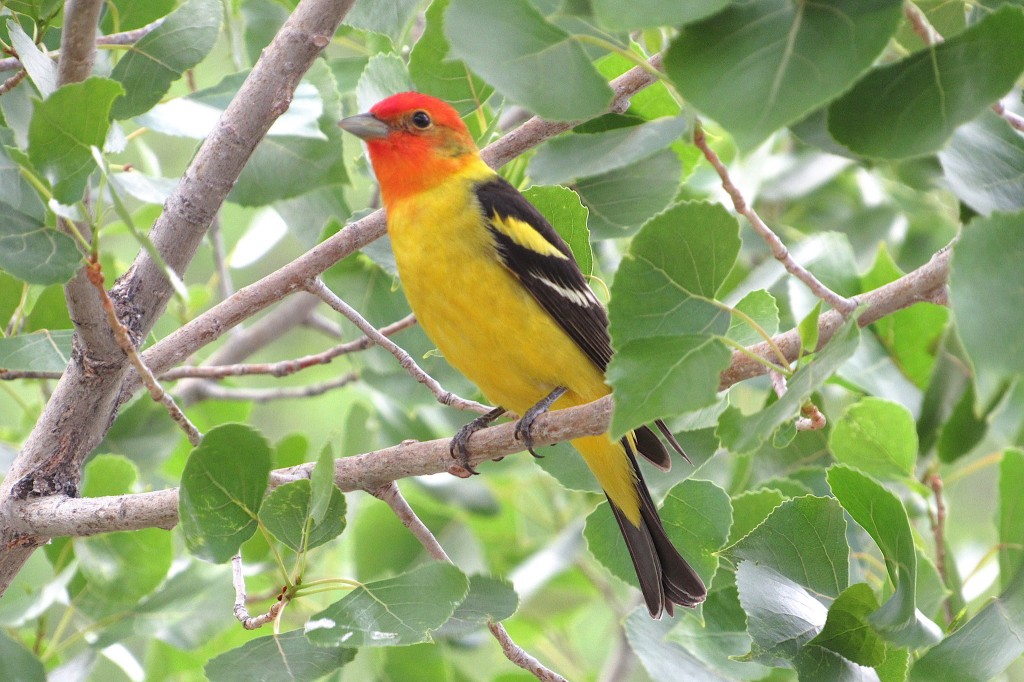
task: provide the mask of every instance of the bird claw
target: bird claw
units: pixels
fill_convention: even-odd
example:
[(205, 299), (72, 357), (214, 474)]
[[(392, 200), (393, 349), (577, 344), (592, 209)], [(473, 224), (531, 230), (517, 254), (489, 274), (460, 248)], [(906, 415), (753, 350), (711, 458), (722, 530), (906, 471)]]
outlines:
[(544, 458), (534, 450), (534, 444), (532, 433), (533, 424), (537, 417), (550, 409), (551, 405), (567, 392), (566, 387), (557, 387), (543, 399), (525, 412), (516, 425), (514, 433), (515, 440), (522, 440), (526, 446), (527, 451), (535, 458)]
[(452, 458), (457, 460), (458, 464), (451, 467), (448, 472), (463, 479), (480, 473), (470, 464), (469, 457), (468, 444), (472, 434), (488, 425), (504, 412), (503, 408), (498, 407), (491, 411), (474, 419), (462, 427), (452, 439), (449, 448)]

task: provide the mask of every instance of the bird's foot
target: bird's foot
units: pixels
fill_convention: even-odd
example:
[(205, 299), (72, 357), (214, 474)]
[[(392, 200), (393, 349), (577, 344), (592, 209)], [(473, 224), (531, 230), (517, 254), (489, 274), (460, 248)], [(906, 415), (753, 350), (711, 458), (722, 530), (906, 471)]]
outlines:
[(551, 393), (525, 412), (516, 424), (515, 431), (515, 438), (524, 442), (528, 451), (536, 458), (543, 458), (533, 448), (532, 428), (534, 420), (539, 416), (547, 412), (554, 403), (567, 392), (567, 387), (556, 387)]
[(468, 442), (473, 433), (487, 426), (505, 412), (504, 408), (498, 407), (489, 412), (474, 419), (462, 427), (451, 440), (450, 447), (450, 452), (453, 459), (457, 460), (458, 464), (450, 468), (448, 472), (461, 478), (465, 478), (478, 473), (469, 461)]

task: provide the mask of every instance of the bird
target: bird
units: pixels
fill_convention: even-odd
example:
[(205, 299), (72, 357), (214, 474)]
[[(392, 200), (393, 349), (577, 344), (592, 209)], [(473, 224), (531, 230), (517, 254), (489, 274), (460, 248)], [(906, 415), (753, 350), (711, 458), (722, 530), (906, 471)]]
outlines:
[[(387, 216), (387, 227), (403, 291), (418, 322), (448, 363), (473, 382), (496, 408), (463, 427), (452, 440), (452, 453), (469, 473), (477, 473), (469, 466), (467, 444), (472, 433), (509, 410), (520, 416), (514, 432), (535, 456), (530, 430), (534, 419), (544, 412), (589, 403), (610, 393), (604, 374), (613, 354), (605, 309), (591, 289), (566, 243), (537, 209), (520, 192), (483, 161), (473, 137), (455, 109), (440, 99), (419, 92), (404, 92), (382, 99), (365, 113), (341, 119), (338, 127), (364, 140)], [(666, 533), (636, 460), (638, 454), (665, 471), (672, 462), (666, 447), (650, 427), (644, 425), (616, 441), (607, 434), (577, 438), (571, 441), (601, 485), (627, 546), (650, 617), (674, 614), (674, 605), (693, 608), (705, 601), (707, 590), (698, 574), (675, 548)], [(685, 453), (661, 420), (654, 423), (671, 446), (685, 458)]]

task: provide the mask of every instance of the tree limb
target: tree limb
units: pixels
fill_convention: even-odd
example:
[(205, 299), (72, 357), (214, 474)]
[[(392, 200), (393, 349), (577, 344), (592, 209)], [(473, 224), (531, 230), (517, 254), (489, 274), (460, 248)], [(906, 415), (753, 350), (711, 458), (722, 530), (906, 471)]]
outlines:
[[(162, 491), (113, 497), (73, 499), (64, 497), (51, 497), (14, 503), (7, 514), (7, 522), (20, 533), (39, 536), (78, 535), (153, 527), (172, 528), (177, 522), (177, 488)], [(376, 489), (400, 478), (445, 472), (451, 467), (450, 438), (423, 442), (407, 442), (377, 451), (335, 460), (335, 482), (342, 491)], [(950, 248), (946, 247), (920, 268), (895, 281), (858, 297), (866, 306), (857, 323), (865, 326), (885, 316), (919, 302), (945, 303), (945, 285), (949, 270)], [(608, 396), (589, 404), (548, 413), (538, 417), (532, 432), (535, 443), (540, 446), (606, 432), (610, 422), (613, 398)], [(469, 444), (470, 464), (475, 465), (522, 451), (522, 442), (515, 437), (515, 423), (506, 423), (475, 432)], [(722, 375), (721, 389), (766, 372), (765, 366), (735, 352), (732, 365)], [(270, 482), (272, 488), (292, 481), (310, 477), (314, 464), (309, 463), (272, 472)], [(820, 347), (824, 345), (841, 325), (842, 317), (837, 311), (830, 311), (819, 319)], [(798, 332), (794, 329), (773, 339), (791, 360), (795, 360), (799, 347)], [(765, 342), (751, 348), (757, 353), (772, 353)]]
[[(213, 218), (256, 146), (274, 121), (287, 109), (297, 85), (315, 58), (329, 42), (354, 0), (302, 0), (258, 61), (208, 137), (204, 141), (150, 232), (151, 240), (169, 266), (181, 274), (188, 265)], [(85, 456), (99, 443), (117, 414), (119, 388), (130, 364), (122, 352), (117, 360), (111, 362), (99, 373), (74, 358), (0, 488), (0, 547), (9, 550), (0, 552), (0, 595), (36, 547), (45, 541), (45, 537), (28, 537), (9, 526), (12, 497), (74, 491)], [(173, 291), (159, 266), (143, 250), (111, 293), (121, 319), (137, 339), (145, 338), (164, 309)], [(86, 28), (89, 42), (94, 40), (95, 21)], [(85, 39), (78, 35), (68, 38), (69, 46)], [(69, 64), (80, 60), (68, 56)], [(71, 33), (66, 20), (65, 33)]]

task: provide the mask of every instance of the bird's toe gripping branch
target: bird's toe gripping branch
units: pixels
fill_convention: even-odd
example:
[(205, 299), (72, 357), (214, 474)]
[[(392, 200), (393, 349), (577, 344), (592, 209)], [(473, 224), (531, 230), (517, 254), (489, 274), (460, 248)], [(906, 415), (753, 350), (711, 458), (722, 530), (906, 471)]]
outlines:
[(524, 442), (529, 452), (536, 458), (541, 458), (542, 456), (536, 453), (533, 448), (532, 427), (536, 418), (548, 411), (553, 404), (569, 390), (565, 387), (558, 387), (528, 410), (525, 413), (516, 424), (515, 431), (515, 438)]
[[(453, 468), (450, 472), (462, 478), (479, 473), (469, 462), (468, 442), (472, 434), (481, 429), (486, 427), (505, 412), (504, 408), (497, 407), (489, 412), (474, 419), (462, 427), (451, 440), (450, 451), (452, 458), (457, 460), (460, 469)], [(462, 472), (468, 472), (464, 476)]]

